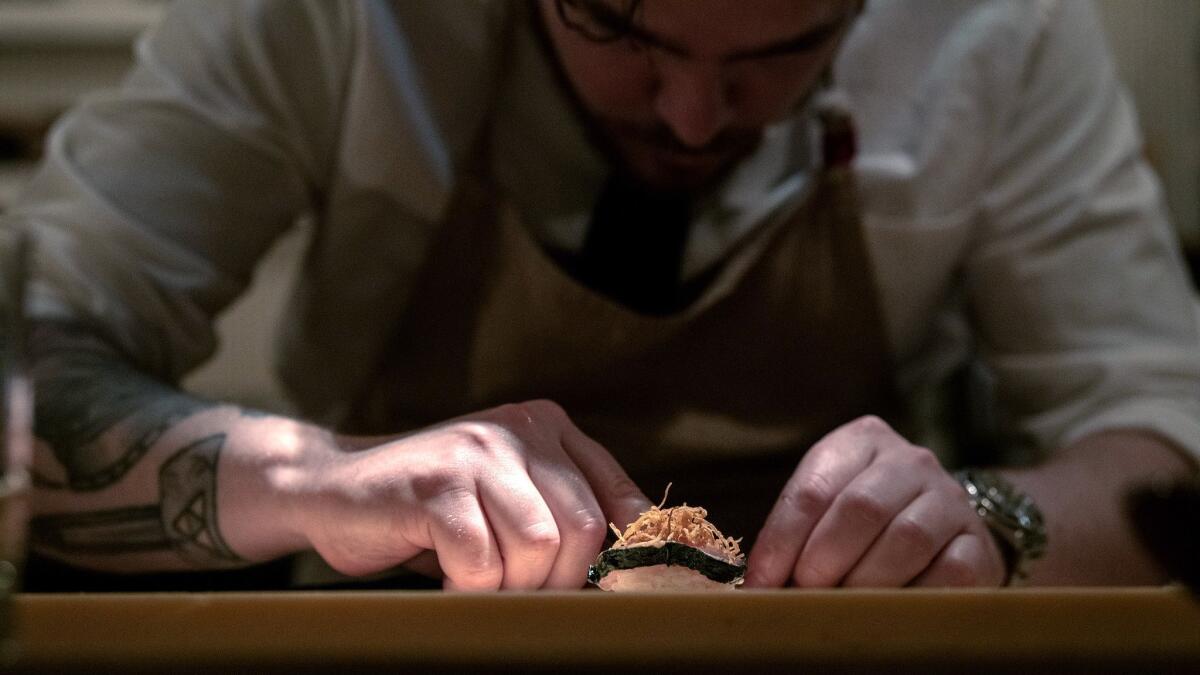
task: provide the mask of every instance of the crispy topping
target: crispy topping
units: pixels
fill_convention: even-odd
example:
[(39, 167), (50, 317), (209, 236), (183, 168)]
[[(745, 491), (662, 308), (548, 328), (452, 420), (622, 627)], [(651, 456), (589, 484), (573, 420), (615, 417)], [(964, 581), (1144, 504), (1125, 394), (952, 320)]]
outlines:
[(613, 523), (609, 525), (618, 537), (613, 549), (626, 548), (634, 546), (658, 545), (670, 541), (692, 546), (731, 563), (740, 563), (745, 559), (739, 545), (740, 539), (726, 537), (706, 519), (707, 511), (703, 507), (680, 506), (663, 509), (670, 487), (669, 483), (661, 503), (644, 512), (622, 532)]

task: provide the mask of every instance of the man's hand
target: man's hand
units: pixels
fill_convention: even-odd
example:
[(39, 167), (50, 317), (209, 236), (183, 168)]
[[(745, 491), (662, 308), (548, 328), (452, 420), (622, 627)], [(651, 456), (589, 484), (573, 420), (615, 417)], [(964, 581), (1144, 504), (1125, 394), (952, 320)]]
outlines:
[(364, 575), (406, 562), (415, 569), (435, 554), (448, 588), (577, 588), (584, 584), (587, 567), (604, 542), (607, 521), (630, 522), (650, 504), (608, 452), (577, 429), (558, 406), (544, 401), (504, 406), (401, 436), (372, 439), (339, 437), (305, 422), (200, 400), (137, 370), (119, 352), (85, 326), (43, 322), (34, 327), (32, 361), (38, 396), (32, 544), (38, 552), (89, 568), (125, 572), (242, 566), (314, 547), (340, 572)]
[(545, 400), (504, 406), (450, 421), (426, 430), (347, 452), (344, 447), (363, 444), (347, 438), (342, 450), (323, 452), (303, 483), (312, 481), (313, 487), (298, 490), (299, 529), (329, 564), (345, 574), (369, 574), (407, 561), (425, 550), (435, 551), (448, 588), (476, 590), (558, 588), (578, 588), (584, 584), (587, 567), (603, 546), (608, 520), (630, 522), (651, 504), (606, 450), (581, 432), (558, 406)]
[(941, 467), (932, 451), (910, 444), (879, 418), (865, 416), (830, 433), (806, 454), (773, 508), (748, 558), (747, 587), (778, 587), (790, 583), (802, 587), (869, 586), (875, 587), (1001, 585), (1006, 575), (1002, 557), (984, 522), (970, 508), (961, 485)]

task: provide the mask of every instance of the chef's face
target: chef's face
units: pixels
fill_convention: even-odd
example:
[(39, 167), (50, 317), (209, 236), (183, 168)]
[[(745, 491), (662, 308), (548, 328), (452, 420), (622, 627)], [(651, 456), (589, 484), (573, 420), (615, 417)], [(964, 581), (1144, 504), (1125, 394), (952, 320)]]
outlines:
[(542, 0), (542, 18), (567, 79), (596, 126), (602, 142), (624, 168), (652, 188), (700, 191), (757, 147), (764, 127), (791, 114), (815, 87), (861, 4), (858, 0), (644, 0), (633, 6), (630, 0)]

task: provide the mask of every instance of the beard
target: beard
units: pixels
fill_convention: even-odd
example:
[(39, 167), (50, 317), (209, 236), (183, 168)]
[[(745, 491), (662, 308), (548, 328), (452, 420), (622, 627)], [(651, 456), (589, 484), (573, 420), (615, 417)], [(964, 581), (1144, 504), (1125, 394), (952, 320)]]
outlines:
[(596, 117), (594, 122), (602, 148), (620, 171), (650, 190), (688, 194), (699, 196), (709, 191), (729, 174), (740, 161), (755, 151), (762, 140), (763, 130), (759, 128), (727, 128), (703, 146), (691, 146), (680, 141), (667, 125), (660, 123), (636, 123), (614, 118)]

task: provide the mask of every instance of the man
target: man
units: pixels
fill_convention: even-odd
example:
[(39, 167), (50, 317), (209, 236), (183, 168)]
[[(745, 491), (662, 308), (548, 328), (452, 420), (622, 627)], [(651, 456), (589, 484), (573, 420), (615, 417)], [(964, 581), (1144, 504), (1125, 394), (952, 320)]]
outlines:
[[(356, 576), (403, 565), (443, 573), (447, 589), (576, 588), (603, 542), (607, 522), (628, 523), (670, 479), (727, 531), (752, 539), (747, 586), (999, 585), (1027, 573), (1029, 583), (1138, 583), (1159, 580), (1120, 511), (1124, 493), (1144, 480), (1187, 474), (1200, 447), (1200, 356), (1195, 307), (1152, 177), (1139, 158), (1133, 115), (1116, 83), (1091, 9), (1084, 3), (825, 2), (692, 0), (397, 3), (181, 2), (140, 45), (138, 65), (119, 95), (91, 101), (64, 119), (51, 138), (44, 168), (12, 215), (37, 233), (38, 484), (33, 539), (43, 552), (89, 567), (122, 571), (242, 565), (312, 548), (337, 570)], [(305, 417), (300, 421), (197, 400), (169, 385), (212, 351), (211, 317), (237, 296), (268, 243), (304, 213), (316, 219), (280, 368)], [(1045, 516), (1013, 527), (979, 518), (958, 478), (875, 413), (896, 421), (892, 383), (904, 394), (963, 362), (973, 350), (994, 378), (1003, 441), (1020, 442), (1037, 461), (1000, 474)], [(848, 121), (828, 113), (821, 143), (817, 99), (842, 100), (858, 128), (861, 228), (850, 198)]]

